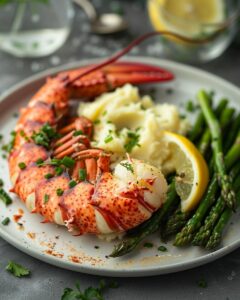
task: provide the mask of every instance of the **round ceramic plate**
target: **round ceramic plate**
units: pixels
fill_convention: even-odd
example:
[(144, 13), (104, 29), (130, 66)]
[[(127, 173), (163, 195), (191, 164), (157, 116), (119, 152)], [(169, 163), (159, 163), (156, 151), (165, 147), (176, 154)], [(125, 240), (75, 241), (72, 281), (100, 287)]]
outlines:
[[(156, 251), (161, 242), (158, 235), (152, 236), (146, 241), (154, 243), (154, 247), (150, 249), (142, 247), (127, 256), (120, 258), (107, 258), (113, 248), (114, 242), (104, 242), (93, 236), (72, 237), (64, 228), (51, 224), (42, 224), (40, 216), (29, 213), (21, 202), (13, 195), (14, 203), (7, 207), (0, 201), (0, 220), (8, 216), (12, 219), (21, 209), (25, 212), (18, 223), (11, 221), (8, 226), (3, 226), (0, 222), (0, 236), (14, 246), (26, 253), (41, 260), (60, 267), (76, 271), (107, 276), (147, 276), (174, 272), (191, 268), (210, 262), (236, 249), (240, 244), (240, 219), (236, 214), (224, 237), (221, 247), (216, 252), (207, 252), (197, 247), (177, 248), (170, 243), (165, 245), (169, 251), (163, 252)], [(154, 85), (157, 91), (155, 101), (173, 103), (184, 109), (184, 102), (194, 98), (200, 88), (217, 91), (217, 98), (226, 97), (230, 99), (233, 106), (240, 109), (240, 90), (231, 84), (217, 77), (202, 71), (176, 63), (157, 59), (139, 57), (128, 60), (143, 62), (161, 66), (173, 72), (177, 76), (175, 80), (167, 84), (158, 84)], [(5, 93), (0, 100), (0, 133), (4, 135), (4, 142), (9, 140), (9, 133), (13, 130), (17, 119), (14, 115), (21, 107), (25, 106), (28, 100), (39, 88), (44, 83), (46, 76), (68, 69), (75, 68), (93, 62), (93, 60), (87, 60), (47, 71), (24, 81)], [(6, 189), (10, 188), (7, 164), (6, 160), (0, 160), (0, 177), (4, 179)]]

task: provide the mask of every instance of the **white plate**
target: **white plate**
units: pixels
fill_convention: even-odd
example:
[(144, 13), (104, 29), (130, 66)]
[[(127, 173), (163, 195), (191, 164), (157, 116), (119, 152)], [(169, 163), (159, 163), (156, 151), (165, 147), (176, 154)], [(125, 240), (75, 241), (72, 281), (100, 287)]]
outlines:
[[(236, 249), (240, 244), (240, 218), (236, 216), (229, 227), (220, 249), (211, 253), (205, 251), (197, 247), (179, 248), (173, 247), (170, 243), (166, 245), (168, 252), (160, 252), (156, 250), (161, 243), (157, 235), (153, 236), (147, 240), (154, 243), (155, 247), (150, 249), (141, 247), (132, 254), (125, 257), (115, 259), (105, 257), (111, 252), (114, 243), (106, 243), (92, 236), (73, 237), (63, 228), (50, 224), (42, 224), (40, 216), (30, 214), (19, 200), (13, 196), (15, 202), (7, 208), (0, 200), (0, 220), (7, 216), (11, 218), (20, 208), (24, 210), (24, 215), (20, 221), (23, 225), (23, 230), (19, 229), (17, 224), (12, 221), (8, 226), (4, 226), (0, 223), (0, 236), (22, 251), (38, 259), (63, 268), (92, 274), (110, 276), (123, 276), (127, 277), (155, 275), (174, 272), (195, 267), (214, 260)], [(200, 88), (217, 91), (218, 98), (224, 96), (230, 99), (233, 106), (240, 108), (240, 90), (231, 84), (217, 77), (202, 71), (176, 63), (162, 60), (139, 57), (128, 59), (153, 64), (166, 68), (175, 74), (176, 80), (170, 83), (154, 85), (158, 90), (158, 99), (163, 102), (175, 103), (182, 108), (187, 100), (192, 99)], [(93, 62), (93, 60), (86, 60), (47, 71), (22, 82), (5, 93), (0, 100), (0, 133), (7, 137), (14, 127), (16, 120), (12, 115), (24, 106), (30, 97), (43, 83), (47, 75), (59, 72), (60, 70), (73, 68)], [(1, 159), (0, 166), (0, 177), (4, 179), (6, 189), (10, 187), (7, 162)], [(173, 93), (166, 93), (169, 88), (174, 89)], [(30, 237), (31, 233), (35, 233), (35, 238)], [(94, 248), (99, 245), (99, 249)]]

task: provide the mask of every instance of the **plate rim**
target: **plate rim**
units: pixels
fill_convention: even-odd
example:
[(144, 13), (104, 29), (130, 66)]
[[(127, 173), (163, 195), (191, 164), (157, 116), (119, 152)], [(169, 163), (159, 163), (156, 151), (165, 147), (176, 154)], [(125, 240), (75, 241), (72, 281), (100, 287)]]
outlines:
[[(226, 255), (240, 247), (240, 239), (213, 252), (205, 254), (196, 258), (192, 258), (188, 261), (184, 262), (178, 262), (170, 266), (166, 265), (162, 267), (160, 266), (153, 267), (153, 266), (136, 270), (116, 269), (103, 268), (99, 269), (93, 266), (86, 266), (57, 258), (40, 252), (34, 247), (30, 249), (23, 243), (19, 240), (16, 240), (3, 229), (0, 228), (0, 236), (9, 243), (26, 254), (45, 262), (55, 266), (70, 270), (94, 275), (124, 277), (140, 277), (173, 273), (190, 269), (206, 264)], [(182, 69), (188, 73), (192, 73), (194, 75), (204, 76), (218, 82), (228, 88), (232, 90), (240, 96), (240, 88), (225, 79), (206, 71), (199, 69), (198, 68), (169, 60), (143, 56), (127, 56), (120, 61), (131, 61), (147, 63), (155, 63), (165, 68)], [(32, 75), (9, 88), (0, 95), (0, 103), (4, 102), (4, 100), (12, 94), (36, 81), (40, 80), (47, 76), (55, 74), (61, 71), (67, 70), (75, 68), (102, 60), (101, 58), (91, 58), (76, 61), (61, 65), (61, 66), (50, 68), (34, 75)]]

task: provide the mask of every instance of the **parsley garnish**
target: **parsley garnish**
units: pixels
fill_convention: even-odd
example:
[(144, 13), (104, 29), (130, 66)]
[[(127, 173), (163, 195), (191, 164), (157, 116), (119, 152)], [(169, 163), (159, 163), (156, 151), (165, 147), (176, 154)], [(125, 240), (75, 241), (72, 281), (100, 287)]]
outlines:
[(3, 180), (1, 178), (0, 180), (0, 186), (1, 188), (4, 184)]
[(146, 244), (145, 242), (143, 246), (146, 248), (152, 248), (153, 246), (153, 244), (149, 242), (146, 242)]
[(37, 167), (38, 166), (41, 166), (43, 163), (44, 162), (43, 159), (39, 158), (36, 162)]
[(17, 277), (28, 276), (30, 273), (30, 271), (26, 268), (12, 261), (9, 261), (7, 267), (6, 265), (6, 270), (13, 274), (13, 275)]
[(56, 191), (57, 196), (62, 196), (64, 192), (61, 188), (58, 188)]
[(3, 218), (5, 219), (1, 222), (3, 226), (4, 225), (5, 226), (9, 224), (10, 220), (10, 218), (9, 217), (5, 217), (7, 218)]
[(87, 174), (85, 169), (79, 169), (79, 177), (80, 181), (82, 181), (86, 180)]
[(69, 183), (69, 187), (72, 188), (77, 185), (77, 182), (75, 180), (71, 180)]
[(128, 140), (127, 138), (127, 142), (124, 146), (124, 147), (126, 151), (126, 152), (130, 153), (135, 146), (136, 146), (140, 147), (139, 143), (140, 135), (138, 133), (131, 131), (130, 130), (127, 134)]
[(158, 249), (159, 251), (166, 252), (167, 250), (167, 248), (166, 247), (162, 245), (163, 246), (159, 246)]
[(9, 205), (13, 202), (12, 201), (11, 197), (7, 194), (3, 188), (0, 188), (0, 199), (6, 204), (4, 205)]
[(61, 175), (63, 172), (64, 171), (62, 167), (56, 167), (55, 170), (57, 176)]
[(73, 135), (74, 136), (76, 136), (83, 135), (83, 131), (82, 130), (78, 130), (74, 132)]
[(106, 284), (104, 280), (101, 280), (98, 287), (97, 288), (91, 287), (86, 288), (83, 292), (81, 289), (79, 284), (76, 284), (76, 289), (74, 290), (70, 288), (65, 288), (64, 291), (63, 296), (62, 294), (61, 300), (72, 300), (76, 299), (89, 300), (104, 300), (103, 295), (103, 291), (107, 288), (117, 288), (118, 286), (118, 284), (114, 282), (107, 285)]
[(206, 288), (207, 287), (207, 283), (205, 279), (202, 279), (198, 281), (198, 286), (202, 288)]
[(120, 165), (121, 165), (127, 169), (129, 171), (133, 173), (134, 173), (134, 171), (133, 167), (130, 163), (126, 162), (127, 163), (120, 163)]
[(47, 123), (43, 125), (39, 131), (39, 132), (33, 134), (31, 137), (36, 144), (39, 145), (46, 147), (44, 148), (49, 148), (50, 142), (54, 139), (61, 137), (61, 135), (57, 133), (53, 127), (52, 127)]
[(65, 167), (70, 168), (74, 167), (75, 161), (75, 160), (70, 157), (66, 156), (61, 160), (61, 165), (62, 163)]
[(24, 162), (20, 162), (18, 165), (21, 170), (24, 170), (26, 168), (26, 164)]
[(49, 179), (53, 177), (54, 175), (50, 173), (47, 173), (44, 177), (47, 179)]
[(46, 204), (49, 200), (49, 196), (50, 195), (46, 194), (44, 196), (44, 204)]
[(95, 125), (100, 124), (101, 121), (98, 119), (97, 119), (94, 121), (93, 122)]
[(109, 135), (105, 137), (104, 142), (107, 143), (111, 142), (113, 139), (114, 138), (110, 135)]

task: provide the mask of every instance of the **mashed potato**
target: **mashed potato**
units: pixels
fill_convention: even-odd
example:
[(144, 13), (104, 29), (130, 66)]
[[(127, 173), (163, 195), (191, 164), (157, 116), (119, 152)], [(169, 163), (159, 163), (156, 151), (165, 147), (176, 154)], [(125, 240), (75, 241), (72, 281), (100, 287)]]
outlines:
[(95, 126), (94, 133), (94, 140), (93, 145), (115, 153), (112, 157), (114, 163), (122, 159), (126, 158), (126, 152), (130, 153), (130, 156), (144, 161), (162, 169), (163, 173), (169, 171), (164, 168), (164, 162), (169, 155), (169, 151), (168, 147), (162, 138), (162, 130), (168, 130), (176, 133), (185, 134), (188, 128), (188, 123), (180, 118), (178, 110), (176, 106), (168, 104), (155, 104), (152, 100), (150, 96), (145, 96), (141, 97), (137, 87), (128, 84), (110, 93), (103, 94), (91, 103), (81, 103), (78, 111), (80, 115), (84, 115), (94, 122)]

